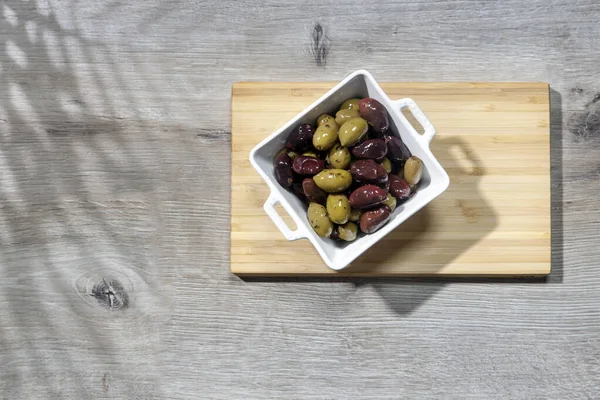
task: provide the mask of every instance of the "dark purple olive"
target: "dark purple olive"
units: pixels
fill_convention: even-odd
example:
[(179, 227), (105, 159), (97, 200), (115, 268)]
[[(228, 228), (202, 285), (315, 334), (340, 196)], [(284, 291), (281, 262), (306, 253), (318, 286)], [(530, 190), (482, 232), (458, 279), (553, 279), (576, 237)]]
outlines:
[(362, 232), (370, 234), (375, 232), (385, 225), (389, 221), (391, 214), (391, 209), (386, 205), (382, 205), (376, 209), (364, 212), (361, 217), (360, 222), (360, 228)]
[(349, 198), (352, 193), (353, 192), (360, 187), (364, 185), (364, 183), (357, 182), (355, 179), (352, 179), (352, 183), (348, 189), (343, 193)]
[(387, 192), (384, 190), (374, 185), (364, 185), (353, 191), (349, 198), (349, 202), (352, 208), (359, 209), (363, 209), (372, 207), (382, 203), (387, 199)]
[(411, 157), (411, 153), (402, 140), (396, 136), (391, 136), (387, 135), (385, 139), (387, 146), (387, 155), (389, 159), (393, 162), (402, 162), (402, 163)]
[(340, 240), (339, 233), (338, 235), (337, 227), (334, 227), (334, 228), (331, 233), (329, 237), (330, 239), (335, 240)]
[(391, 161), (392, 167), (392, 173), (399, 175), (401, 178), (403, 175), (403, 171), (404, 165), (406, 160), (403, 160), (399, 161)]
[(325, 164), (324, 160), (319, 159), (309, 156), (297, 156), (293, 163), (293, 169), (297, 174), (304, 175), (315, 175), (320, 172), (324, 169)]
[(389, 120), (387, 111), (383, 105), (378, 101), (372, 98), (363, 98), (358, 102), (359, 108), (359, 112), (362, 118), (366, 120), (368, 124), (372, 126), (375, 132), (385, 132), (389, 127)]
[(314, 132), (313, 127), (309, 124), (303, 124), (294, 129), (289, 135), (286, 143), (286, 147), (291, 150), (299, 151), (303, 151), (309, 149), (312, 145), (312, 141)]
[(382, 183), (378, 183), (377, 186), (381, 188), (387, 192), (388, 192), (390, 187), (390, 183), (389, 179)]
[(363, 160), (358, 160), (351, 164), (350, 172), (355, 180), (359, 182), (366, 183), (385, 183), (388, 179), (388, 175), (383, 166), (379, 164), (373, 160), (369, 159)]
[(292, 185), (293, 181), (293, 169), (286, 165), (281, 164), (276, 166), (275, 165), (274, 174), (275, 178), (278, 183), (284, 188), (288, 188)]
[(307, 202), (307, 198), (304, 193), (302, 183), (298, 182), (293, 182), (293, 183), (290, 189), (295, 196), (303, 202)]
[(305, 178), (302, 182), (302, 186), (303, 192), (309, 202), (313, 202), (325, 205), (328, 194), (324, 191), (318, 187), (312, 178)]
[(378, 132), (374, 131), (372, 127), (371, 127), (368, 132), (365, 136), (371, 139), (379, 139), (384, 140), (385, 138), (385, 134), (381, 132)]
[(274, 165), (276, 166), (282, 164), (282, 165), (286, 165), (292, 168), (292, 164), (293, 162), (291, 158), (284, 149), (283, 151), (278, 154), (274, 161)]
[(363, 159), (372, 159), (381, 162), (385, 157), (387, 153), (387, 146), (385, 141), (381, 139), (369, 139), (357, 145), (352, 149), (352, 153), (356, 158)]
[(389, 174), (389, 183), (390, 181), (389, 193), (395, 197), (399, 202), (403, 202), (407, 200), (411, 193), (411, 189), (408, 183), (395, 174)]

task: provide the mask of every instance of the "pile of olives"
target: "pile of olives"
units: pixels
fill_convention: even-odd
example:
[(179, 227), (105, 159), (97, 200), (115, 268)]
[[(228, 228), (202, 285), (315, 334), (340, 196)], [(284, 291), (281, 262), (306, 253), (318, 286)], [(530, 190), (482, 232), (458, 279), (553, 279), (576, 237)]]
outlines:
[(412, 155), (400, 138), (389, 133), (389, 117), (384, 105), (372, 98), (353, 98), (344, 102), (334, 116), (324, 114), (318, 117), (315, 130), (311, 124), (304, 124), (295, 128), (287, 139), (286, 146), (274, 159), (274, 176), (281, 186), (293, 192), (299, 199), (308, 204), (308, 219), (313, 229), (319, 236), (336, 240), (353, 241), (358, 237), (360, 231), (367, 234), (374, 233), (388, 222), (396, 206), (408, 200), (417, 190), (423, 171), (423, 162), (417, 157)]

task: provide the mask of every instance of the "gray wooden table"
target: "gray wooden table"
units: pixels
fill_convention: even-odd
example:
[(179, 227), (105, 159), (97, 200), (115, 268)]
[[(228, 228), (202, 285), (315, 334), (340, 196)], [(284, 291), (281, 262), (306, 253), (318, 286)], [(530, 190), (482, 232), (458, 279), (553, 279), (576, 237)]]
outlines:
[[(401, 399), (600, 399), (600, 200), (600, 5), (596, 0), (470, 1), (365, 2), (361, 1), (151, 1), (1, 0), (0, 11), (0, 398), (15, 399)], [(368, 68), (379, 81), (546, 81), (552, 85), (553, 275), (545, 282), (445, 281), (243, 281), (229, 274), (230, 91), (232, 82), (244, 80), (338, 80), (357, 68)]]

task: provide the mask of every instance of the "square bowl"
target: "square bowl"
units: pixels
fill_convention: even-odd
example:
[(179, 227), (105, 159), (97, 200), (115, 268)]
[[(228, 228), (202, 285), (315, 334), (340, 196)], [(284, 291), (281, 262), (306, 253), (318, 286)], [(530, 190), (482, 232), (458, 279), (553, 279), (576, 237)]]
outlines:
[[(307, 108), (253, 148), (249, 157), (251, 163), (272, 191), (264, 205), (264, 210), (287, 240), (308, 239), (313, 245), (329, 268), (336, 270), (342, 270), (368, 249), (422, 208), (445, 191), (449, 185), (448, 175), (430, 151), (429, 145), (435, 133), (435, 128), (412, 99), (407, 98), (393, 101), (387, 96), (369, 72), (360, 69), (351, 74)], [(387, 224), (374, 233), (361, 236), (352, 242), (336, 241), (318, 236), (309, 224), (306, 207), (294, 194), (280, 186), (275, 179), (273, 162), (276, 155), (285, 145), (288, 136), (296, 126), (307, 123), (313, 125), (318, 116), (324, 113), (334, 115), (341, 103), (348, 99), (372, 97), (384, 105), (389, 114), (390, 124), (387, 134), (400, 137), (412, 154), (420, 158), (425, 166), (418, 192), (407, 201), (397, 206)], [(297, 230), (291, 230), (273, 207), (279, 202), (297, 225)], [(418, 133), (401, 111), (406, 107), (424, 128), (424, 134)]]

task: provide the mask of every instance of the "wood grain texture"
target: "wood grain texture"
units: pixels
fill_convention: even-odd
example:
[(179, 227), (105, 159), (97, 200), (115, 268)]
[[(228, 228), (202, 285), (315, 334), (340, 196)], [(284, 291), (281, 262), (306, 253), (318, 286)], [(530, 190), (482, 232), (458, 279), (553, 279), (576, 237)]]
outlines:
[[(342, 271), (330, 270), (308, 240), (288, 242), (262, 209), (270, 190), (251, 165), (248, 156), (253, 147), (280, 127), (282, 118), (291, 119), (327, 92), (336, 83), (235, 83), (232, 93), (231, 272), (242, 276), (354, 276), (379, 277), (435, 275), (440, 276), (542, 276), (550, 273), (551, 237), (549, 87), (543, 83), (381, 83), (382, 88), (393, 99), (411, 97), (436, 125), (436, 135), (430, 146), (434, 155), (449, 174), (451, 183), (447, 191), (388, 235)], [(284, 218), (287, 214), (282, 208), (279, 214)]]
[[(596, 399), (600, 390), (600, 278), (598, 271), (600, 136), (600, 56), (598, 49), (600, 4), (594, 0), (468, 1), (464, 0), (368, 3), (355, 1), (143, 1), (4, 0), (0, 5), (0, 299), (0, 397), (20, 399), (493, 399)], [(242, 281), (229, 273), (230, 92), (233, 81), (337, 81), (358, 68), (369, 69), (379, 81), (544, 81), (555, 90), (551, 96), (553, 272), (545, 282), (400, 281)], [(108, 308), (110, 291), (97, 298), (111, 284), (116, 279), (128, 296), (128, 306)]]

